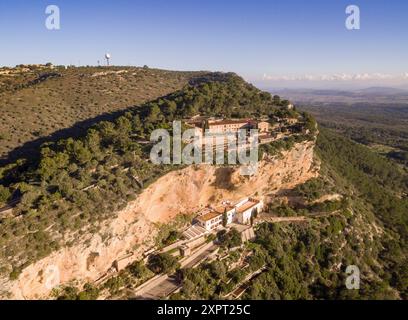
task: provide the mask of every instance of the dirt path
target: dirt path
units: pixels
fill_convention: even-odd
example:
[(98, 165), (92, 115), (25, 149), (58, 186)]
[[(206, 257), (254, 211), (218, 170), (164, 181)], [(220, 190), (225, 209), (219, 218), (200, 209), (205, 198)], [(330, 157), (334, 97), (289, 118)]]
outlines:
[(341, 211), (339, 210), (332, 212), (324, 212), (311, 214), (307, 216), (285, 217), (278, 217), (263, 215), (260, 218), (262, 222), (279, 223), (297, 223), (308, 222), (312, 220), (317, 218), (321, 218), (340, 215)]
[(300, 217), (270, 217), (262, 219), (263, 220), (267, 222), (276, 223), (282, 223), (286, 222), (290, 223), (295, 222), (305, 222), (311, 220), (303, 216)]

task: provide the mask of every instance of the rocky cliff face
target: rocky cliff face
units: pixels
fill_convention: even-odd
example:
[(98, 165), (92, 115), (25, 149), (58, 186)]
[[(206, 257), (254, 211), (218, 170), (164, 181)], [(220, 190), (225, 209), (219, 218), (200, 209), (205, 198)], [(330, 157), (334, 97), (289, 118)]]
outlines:
[(303, 142), (295, 145), (291, 150), (283, 152), (279, 157), (267, 158), (260, 162), (258, 173), (251, 177), (241, 176), (239, 168), (219, 167), (205, 165), (193, 166), (167, 174), (146, 189), (143, 193), (114, 219), (106, 221), (97, 234), (89, 234), (78, 240), (73, 247), (62, 249), (23, 270), (18, 279), (14, 281), (7, 279), (0, 280), (0, 298), (29, 299), (47, 298), (54, 286), (76, 281), (80, 284), (95, 281), (108, 271), (114, 261), (130, 252), (135, 253), (129, 261), (139, 259), (144, 251), (152, 245), (157, 231), (156, 222), (166, 223), (181, 213), (190, 214), (209, 204), (218, 204), (222, 199), (236, 201), (248, 196), (254, 196), (265, 199), (281, 190), (293, 188), (318, 175), (319, 168), (314, 161), (314, 142)]
[(170, 221), (176, 215), (180, 213), (191, 213), (210, 204), (218, 204), (223, 200), (237, 201), (245, 197), (252, 196), (263, 198), (276, 193), (284, 189), (291, 189), (318, 175), (318, 170), (313, 161), (314, 142), (307, 142), (295, 145), (290, 151), (285, 152), (279, 157), (264, 159), (260, 164), (257, 174), (251, 177), (241, 176), (239, 168), (207, 166), (193, 166), (183, 170), (173, 172), (160, 179), (143, 193), (138, 201), (138, 206), (152, 222)]

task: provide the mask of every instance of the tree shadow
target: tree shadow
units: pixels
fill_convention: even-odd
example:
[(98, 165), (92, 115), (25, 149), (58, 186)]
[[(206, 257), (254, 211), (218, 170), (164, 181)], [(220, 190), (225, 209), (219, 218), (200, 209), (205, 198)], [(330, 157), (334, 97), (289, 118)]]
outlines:
[(4, 166), (23, 158), (29, 160), (37, 159), (39, 155), (41, 144), (56, 142), (62, 139), (73, 138), (77, 138), (86, 134), (87, 130), (96, 124), (102, 121), (111, 121), (123, 115), (128, 111), (134, 108), (134, 106), (121, 110), (102, 114), (95, 117), (78, 122), (68, 128), (61, 129), (47, 136), (29, 141), (18, 147), (8, 152), (5, 156), (0, 159), (0, 166)]
[[(123, 115), (127, 112), (136, 108), (144, 104), (166, 98), (171, 94), (166, 94), (168, 95), (161, 96), (149, 101), (147, 101), (140, 105), (136, 105), (128, 106), (120, 110), (102, 114), (76, 123), (71, 127), (58, 130), (47, 136), (26, 142), (22, 145), (17, 147), (10, 151), (4, 156), (0, 158), (0, 167), (14, 162), (19, 159), (26, 159), (30, 162), (38, 158), (41, 146), (45, 143), (51, 143), (56, 142), (62, 139), (73, 138), (77, 138), (86, 134), (87, 130), (96, 124), (102, 121), (112, 121)], [(208, 72), (190, 79), (188, 83), (192, 86), (196, 86), (209, 81), (226, 81), (232, 74), (224, 73), (214, 73)], [(52, 74), (47, 77), (56, 77), (56, 74)], [(43, 77), (36, 80), (37, 81), (44, 81)], [(46, 77), (45, 80), (49, 78)]]

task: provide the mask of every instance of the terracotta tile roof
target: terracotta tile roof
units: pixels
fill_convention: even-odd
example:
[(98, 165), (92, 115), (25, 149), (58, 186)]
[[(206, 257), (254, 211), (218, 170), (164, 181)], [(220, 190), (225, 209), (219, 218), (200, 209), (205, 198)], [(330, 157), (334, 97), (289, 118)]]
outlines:
[(209, 221), (220, 216), (221, 214), (217, 212), (213, 211), (208, 213), (207, 213), (197, 218), (199, 220), (205, 222)]
[(243, 120), (226, 120), (210, 122), (209, 125), (210, 127), (213, 126), (227, 125), (232, 124), (241, 124), (245, 125), (249, 123), (250, 121), (249, 119), (245, 119)]
[(237, 208), (237, 213), (242, 213), (254, 207), (259, 204), (259, 201), (253, 201), (251, 200), (247, 202), (241, 206)]
[(234, 206), (230, 205), (226, 206), (221, 206), (214, 208), (214, 211), (221, 214), (224, 214), (226, 208), (227, 212), (233, 210), (234, 208)]

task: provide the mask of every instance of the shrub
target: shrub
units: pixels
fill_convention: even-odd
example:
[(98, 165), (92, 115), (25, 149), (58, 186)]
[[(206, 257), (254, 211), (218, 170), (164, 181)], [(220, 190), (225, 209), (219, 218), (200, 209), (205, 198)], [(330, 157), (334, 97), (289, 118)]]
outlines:
[(11, 195), (11, 193), (9, 189), (1, 185), (0, 186), (0, 204), (5, 203), (8, 201)]
[(167, 253), (161, 253), (163, 254), (158, 254), (151, 257), (150, 258), (148, 264), (150, 270), (157, 274), (166, 273), (164, 274), (169, 274), (173, 272), (178, 268), (179, 268), (179, 264), (176, 258), (171, 255)]
[(242, 242), (241, 234), (234, 228), (229, 232), (228, 233), (224, 230), (221, 231), (217, 234), (218, 240), (222, 246), (229, 248), (229, 249), (241, 246)]

